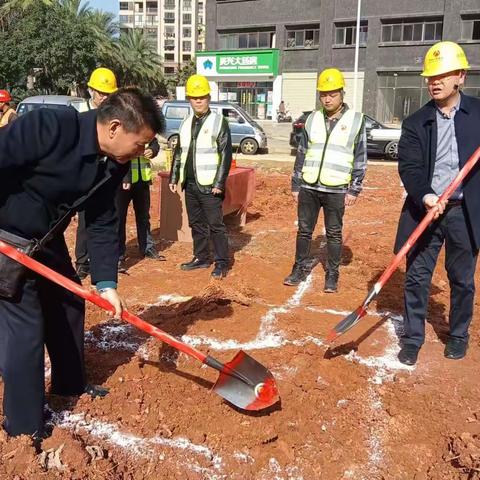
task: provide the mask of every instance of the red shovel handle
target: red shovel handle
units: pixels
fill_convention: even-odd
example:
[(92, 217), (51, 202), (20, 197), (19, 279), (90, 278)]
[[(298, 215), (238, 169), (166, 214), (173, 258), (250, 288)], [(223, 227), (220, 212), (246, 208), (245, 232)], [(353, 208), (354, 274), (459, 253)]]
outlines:
[[(0, 252), (13, 259), (46, 278), (77, 295), (109, 312), (114, 312), (114, 307), (106, 300), (94, 292), (86, 289), (64, 276), (58, 273), (30, 257), (20, 252), (15, 248), (0, 240)], [(204, 363), (207, 357), (203, 353), (171, 336), (162, 330), (141, 319), (137, 316), (123, 309), (121, 318), (131, 324), (143, 331), (159, 339), (165, 343)]]
[[(435, 214), (435, 210), (431, 209), (415, 229), (397, 254), (394, 258), (389, 266), (380, 277), (376, 284), (382, 288), (397, 268), (408, 252), (417, 241), (424, 231), (432, 221)], [(480, 148), (479, 146), (467, 161), (458, 174), (439, 198), (439, 202), (449, 199), (472, 169), (476, 164), (480, 158)]]

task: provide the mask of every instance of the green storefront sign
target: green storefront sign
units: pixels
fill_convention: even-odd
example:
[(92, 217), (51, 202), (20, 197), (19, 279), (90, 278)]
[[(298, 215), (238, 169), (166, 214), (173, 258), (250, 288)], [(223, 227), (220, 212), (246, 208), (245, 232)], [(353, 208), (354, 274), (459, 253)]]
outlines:
[(215, 55), (216, 59), (216, 70), (217, 74), (242, 75), (258, 74), (259, 75), (271, 75), (275, 76), (278, 74), (279, 58), (279, 50), (273, 49), (267, 50), (254, 50), (211, 52), (202, 52), (201, 56), (211, 55)]

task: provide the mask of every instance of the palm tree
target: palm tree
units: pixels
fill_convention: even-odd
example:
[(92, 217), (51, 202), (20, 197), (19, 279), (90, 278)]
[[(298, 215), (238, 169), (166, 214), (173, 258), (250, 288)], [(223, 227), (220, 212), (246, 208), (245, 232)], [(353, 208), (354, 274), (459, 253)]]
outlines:
[(163, 81), (163, 77), (161, 69), (162, 63), (161, 57), (157, 54), (153, 46), (149, 43), (141, 30), (133, 29), (121, 35), (118, 41), (114, 43), (114, 59), (117, 65), (117, 69), (122, 85), (134, 85), (151, 90), (157, 88)]
[(88, 14), (88, 21), (92, 30), (92, 34), (96, 40), (96, 46), (101, 62), (112, 58), (113, 54), (113, 38), (118, 35), (118, 25), (115, 21), (115, 15), (111, 13), (97, 10), (91, 10)]
[(26, 10), (34, 5), (37, 5), (39, 2), (47, 6), (51, 5), (57, 0), (4, 0), (0, 2), (0, 18), (4, 18), (4, 16), (8, 15), (16, 11), (22, 10)]

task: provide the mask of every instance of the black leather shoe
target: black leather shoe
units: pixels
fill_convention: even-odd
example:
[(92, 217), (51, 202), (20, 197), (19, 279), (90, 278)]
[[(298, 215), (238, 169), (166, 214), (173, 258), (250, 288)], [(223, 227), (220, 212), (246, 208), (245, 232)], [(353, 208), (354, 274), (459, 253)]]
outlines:
[(106, 396), (109, 392), (109, 389), (98, 385), (88, 384), (87, 384), (85, 388), (84, 393), (86, 393), (92, 397), (92, 398), (96, 398), (98, 397), (102, 398)]
[(211, 274), (212, 277), (216, 279), (221, 279), (227, 276), (228, 268), (220, 265), (215, 265), (215, 266)]
[(153, 248), (145, 251), (144, 256), (146, 258), (154, 259), (160, 261), (165, 261), (166, 259), (166, 257), (165, 256), (160, 254), (155, 250)]
[(284, 285), (291, 286), (296, 286), (298, 285), (306, 279), (308, 275), (308, 272), (300, 266), (295, 264), (293, 267), (291, 274), (284, 279)]
[(325, 276), (325, 281), (324, 292), (329, 293), (333, 293), (337, 292), (337, 288), (339, 275), (338, 273), (333, 273), (327, 272)]
[(80, 280), (84, 280), (90, 273), (90, 268), (88, 264), (80, 264), (76, 265), (76, 272)]
[(446, 358), (455, 360), (462, 359), (466, 354), (468, 346), (468, 342), (457, 338), (449, 338), (445, 346), (444, 355)]
[(398, 355), (398, 360), (403, 364), (411, 366), (416, 364), (420, 348), (414, 345), (410, 344), (405, 344), (407, 345), (403, 345)]
[(189, 262), (181, 264), (181, 270), (187, 271), (202, 268), (209, 268), (211, 264), (211, 261), (201, 260), (195, 257)]

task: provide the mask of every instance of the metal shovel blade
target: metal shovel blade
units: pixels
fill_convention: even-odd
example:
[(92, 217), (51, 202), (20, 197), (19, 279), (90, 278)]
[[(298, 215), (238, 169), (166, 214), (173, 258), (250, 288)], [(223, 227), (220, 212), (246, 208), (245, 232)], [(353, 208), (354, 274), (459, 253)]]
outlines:
[(239, 351), (231, 361), (225, 364), (225, 369), (221, 371), (213, 390), (229, 402), (238, 407), (245, 410), (261, 410), (271, 406), (279, 401), (279, 396), (277, 386), (274, 378), (270, 371), (250, 356), (243, 351)]
[(339, 336), (343, 334), (350, 329), (359, 322), (362, 317), (366, 314), (366, 309), (362, 306), (361, 306), (352, 312), (346, 317), (341, 321), (331, 330), (326, 338), (328, 342), (332, 342)]

